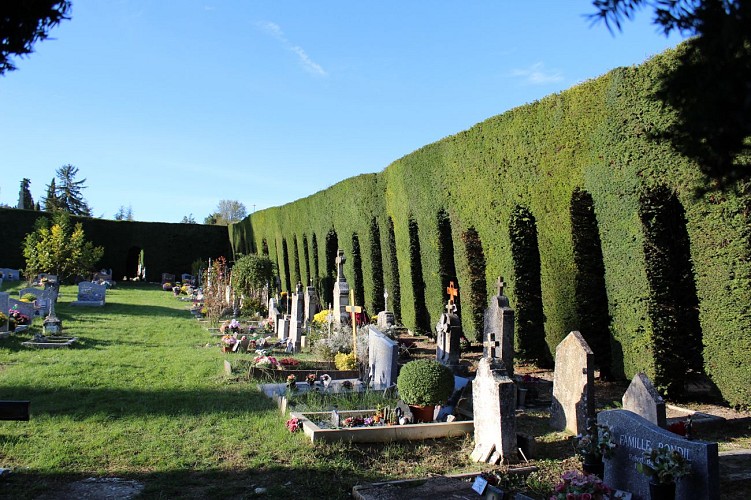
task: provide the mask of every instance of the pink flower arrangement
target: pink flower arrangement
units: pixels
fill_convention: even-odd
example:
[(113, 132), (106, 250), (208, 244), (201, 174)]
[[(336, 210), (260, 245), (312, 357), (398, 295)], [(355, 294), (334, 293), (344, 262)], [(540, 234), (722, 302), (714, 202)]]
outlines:
[(294, 433), (302, 429), (302, 422), (297, 418), (292, 418), (288, 420), (287, 419), (286, 425), (287, 429), (292, 433)]
[(567, 471), (562, 474), (561, 481), (555, 488), (554, 493), (550, 496), (550, 500), (603, 500), (612, 493), (612, 489), (605, 484), (596, 475), (586, 475), (576, 471)]
[(234, 337), (230, 335), (224, 335), (222, 338), (222, 343), (227, 346), (232, 346), (238, 342), (237, 338)]
[(254, 358), (254, 363), (257, 367), (262, 368), (276, 368), (280, 365), (275, 357), (263, 355), (260, 355)]

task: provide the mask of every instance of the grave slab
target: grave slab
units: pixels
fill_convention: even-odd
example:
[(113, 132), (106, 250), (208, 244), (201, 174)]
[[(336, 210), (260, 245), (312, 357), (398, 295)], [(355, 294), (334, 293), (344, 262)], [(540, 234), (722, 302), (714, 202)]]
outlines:
[(598, 413), (597, 422), (609, 427), (617, 444), (612, 458), (605, 460), (605, 469), (604, 482), (614, 488), (629, 491), (633, 494), (632, 500), (649, 500), (649, 477), (636, 471), (636, 463), (645, 460), (643, 454), (653, 448), (669, 447), (680, 452), (691, 463), (691, 474), (677, 481), (676, 500), (720, 500), (719, 464), (717, 443), (690, 440), (661, 428), (644, 418), (628, 410), (609, 410)]

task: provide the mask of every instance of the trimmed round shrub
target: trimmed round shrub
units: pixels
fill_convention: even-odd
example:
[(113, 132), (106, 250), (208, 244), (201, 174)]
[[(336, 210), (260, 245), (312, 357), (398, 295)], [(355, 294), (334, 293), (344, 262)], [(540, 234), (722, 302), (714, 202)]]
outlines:
[(407, 363), (402, 367), (397, 380), (397, 386), (400, 397), (408, 404), (418, 406), (427, 406), (445, 403), (454, 391), (454, 377), (451, 370), (437, 361), (429, 359), (420, 359)]

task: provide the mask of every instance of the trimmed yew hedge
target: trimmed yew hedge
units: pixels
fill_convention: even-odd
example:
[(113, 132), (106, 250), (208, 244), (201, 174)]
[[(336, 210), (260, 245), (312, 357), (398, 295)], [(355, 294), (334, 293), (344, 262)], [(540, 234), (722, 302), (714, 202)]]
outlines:
[[(134, 249), (143, 250), (147, 281), (160, 281), (162, 273), (178, 275), (191, 272), (193, 261), (199, 259), (206, 260), (220, 256), (230, 256), (232, 251), (228, 242), (227, 227), (195, 224), (117, 221), (84, 217), (71, 217), (73, 222), (81, 222), (87, 239), (104, 248), (105, 252), (97, 267), (112, 269), (114, 278), (118, 280), (127, 275), (134, 276), (135, 272), (128, 268), (129, 255)], [(26, 210), (0, 208), (0, 267), (24, 269), (25, 265), (22, 252), (22, 245), (25, 235), (32, 231), (36, 220), (40, 217), (50, 217), (49, 213)]]
[[(515, 255), (510, 224), (514, 207), (524, 207), (533, 219), (537, 240), (542, 316), (538, 316), (545, 343), (532, 338), (524, 353), (542, 361), (571, 330), (582, 329), (602, 351), (610, 345), (611, 353), (595, 353), (601, 365), (620, 378), (644, 371), (664, 388), (673, 388), (680, 373), (671, 373), (673, 362), (663, 349), (662, 338), (677, 343), (660, 322), (669, 322), (669, 302), (678, 300), (680, 321), (690, 320), (690, 299), (671, 297), (658, 286), (660, 272), (650, 271), (650, 247), (666, 243), (663, 235), (642, 224), (644, 195), (659, 186), (671, 194), (684, 210), (686, 249), (670, 251), (691, 254), (683, 263), (677, 283), (694, 286), (699, 306), (698, 329), (690, 334), (701, 339), (703, 368), (731, 404), (744, 405), (751, 401), (751, 201), (748, 186), (738, 186), (737, 193), (695, 195), (703, 181), (697, 166), (654, 138), (671, 124), (675, 116), (650, 97), (662, 69), (675, 63), (675, 51), (669, 51), (637, 67), (619, 68), (603, 76), (489, 119), (465, 131), (426, 146), (392, 163), (383, 172), (354, 177), (293, 203), (255, 213), (229, 229), (235, 251), (258, 247), (265, 238), (272, 253), (295, 234), (338, 234), (337, 245), (346, 252), (345, 274), (357, 291), (363, 289), (365, 304), (378, 304), (382, 283), (386, 284), (393, 310), (407, 327), (424, 329), (436, 323), (446, 301), (444, 280), (455, 272), (463, 307), (462, 322), (467, 337), (478, 337), (477, 313), (486, 305), (480, 302), (500, 274), (507, 279), (510, 304), (519, 311), (522, 256)], [(484, 256), (485, 294), (473, 287), (476, 262), (466, 245), (453, 247), (454, 271), (445, 244), (447, 227), (455, 243), (474, 230)], [(582, 230), (599, 231), (599, 248), (574, 249), (574, 241)], [(318, 283), (332, 263), (319, 261), (314, 248), (312, 268)], [(353, 241), (359, 242), (362, 278), (353, 271)], [(586, 268), (582, 262), (593, 252), (601, 252), (601, 267)], [(592, 196), (588, 206), (571, 206), (576, 190)], [(382, 264), (370, 261), (380, 255), (379, 247), (386, 250)], [(585, 294), (587, 278), (597, 289)], [(588, 210), (590, 219), (571, 222)]]

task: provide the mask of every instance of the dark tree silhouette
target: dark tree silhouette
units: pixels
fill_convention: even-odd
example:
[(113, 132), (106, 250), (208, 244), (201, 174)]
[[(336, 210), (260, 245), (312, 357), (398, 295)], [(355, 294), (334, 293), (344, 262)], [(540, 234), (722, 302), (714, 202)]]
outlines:
[(21, 182), (19, 196), (19, 200), (17, 208), (21, 209), (34, 210), (34, 202), (31, 194), (29, 188), (30, 184), (30, 180), (28, 178), (24, 178)]
[(79, 181), (75, 180), (78, 173), (78, 168), (70, 164), (67, 164), (57, 169), (56, 173), (59, 183), (56, 188), (57, 207), (73, 215), (84, 216), (91, 216), (91, 210), (82, 195), (81, 191), (87, 187), (83, 185), (87, 179), (83, 179)]
[(71, 7), (71, 1), (55, 0), (26, 0), (22, 1), (8, 1), (0, 2), (0, 75), (17, 68), (12, 60), (14, 56), (24, 56), (33, 52), (33, 46), (36, 42), (47, 38), (49, 30), (59, 24), (62, 20), (69, 19), (68, 15)]

